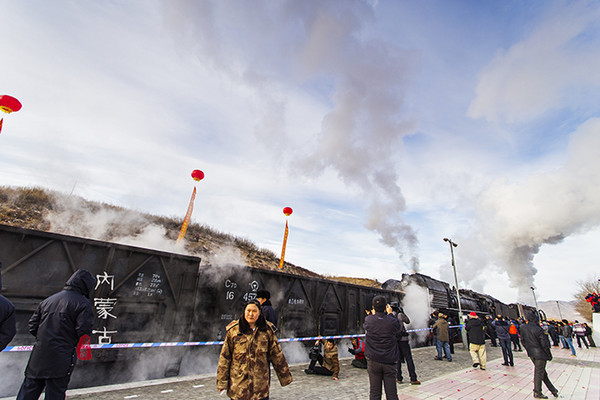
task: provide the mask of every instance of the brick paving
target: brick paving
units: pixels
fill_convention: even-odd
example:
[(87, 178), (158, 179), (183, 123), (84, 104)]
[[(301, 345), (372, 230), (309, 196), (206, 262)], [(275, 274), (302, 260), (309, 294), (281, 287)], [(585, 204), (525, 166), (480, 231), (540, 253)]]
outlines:
[[(416, 367), (422, 385), (398, 384), (399, 398), (408, 400), (419, 399), (519, 400), (532, 398), (533, 365), (524, 352), (515, 352), (515, 367), (502, 366), (501, 351), (487, 344), (488, 362), (486, 372), (472, 367), (469, 353), (457, 344), (452, 362), (434, 360), (435, 350), (431, 348), (412, 349)], [(209, 399), (222, 400), (227, 397), (217, 394), (214, 374), (197, 376), (173, 378), (104, 387), (70, 390), (66, 398), (75, 400), (92, 399), (98, 400), (127, 399), (143, 400), (148, 399), (172, 400), (191, 399)], [(291, 385), (281, 388), (274, 373), (270, 400), (319, 399), (368, 399), (368, 377), (366, 371), (354, 368), (350, 365), (351, 358), (342, 358), (339, 382), (328, 377), (303, 374), (306, 363), (291, 366), (294, 381)], [(554, 360), (548, 363), (547, 369), (550, 379), (559, 390), (559, 398), (575, 400), (600, 399), (600, 348), (577, 349), (578, 357), (572, 358), (568, 350), (552, 348)], [(403, 372), (406, 380), (409, 376), (403, 364)], [(346, 349), (340, 346), (340, 353)]]

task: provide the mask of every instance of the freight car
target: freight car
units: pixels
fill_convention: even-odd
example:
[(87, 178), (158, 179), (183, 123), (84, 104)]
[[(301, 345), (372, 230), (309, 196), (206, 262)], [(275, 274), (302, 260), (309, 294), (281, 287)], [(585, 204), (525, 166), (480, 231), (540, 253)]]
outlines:
[[(238, 318), (244, 302), (255, 298), (257, 289), (268, 289), (271, 293), (273, 306), (278, 312), (278, 336), (282, 338), (361, 333), (366, 311), (375, 295), (383, 294), (391, 301), (402, 301), (404, 293), (338, 282), (234, 265), (218, 267), (203, 265), (201, 258), (113, 243), (8, 226), (0, 224), (0, 261), (2, 265), (3, 294), (16, 305), (17, 334), (10, 345), (31, 345), (34, 339), (28, 334), (27, 322), (40, 301), (61, 289), (70, 275), (79, 268), (88, 269), (97, 279), (97, 285), (90, 297), (96, 313), (91, 344), (157, 343), (218, 341), (224, 337), (226, 324)], [(159, 347), (93, 349), (91, 361), (79, 362), (71, 381), (71, 387), (82, 387), (215, 371), (220, 346), (163, 346)], [(0, 396), (15, 394), (21, 380), (28, 354), (23, 352), (2, 352), (0, 358)]]

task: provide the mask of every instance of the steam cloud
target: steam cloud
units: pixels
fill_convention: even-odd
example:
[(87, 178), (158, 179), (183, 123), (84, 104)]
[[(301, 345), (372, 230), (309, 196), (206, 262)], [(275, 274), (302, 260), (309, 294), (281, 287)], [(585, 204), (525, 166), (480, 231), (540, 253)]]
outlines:
[[(409, 318), (411, 323), (407, 325), (407, 330), (416, 329), (428, 328), (429, 316), (433, 310), (430, 307), (431, 299), (426, 288), (424, 288), (415, 283), (411, 282), (408, 286), (404, 287), (405, 295), (402, 302), (404, 312)], [(411, 345), (414, 346), (425, 341), (428, 331), (419, 331), (411, 335)]]
[(277, 155), (296, 138), (286, 133), (289, 104), (279, 89), (289, 78), (297, 80), (297, 86), (326, 91), (330, 101), (329, 109), (322, 118), (320, 130), (294, 145), (296, 158), (288, 166), (297, 172), (312, 177), (331, 169), (347, 185), (360, 191), (368, 205), (365, 227), (378, 233), (381, 242), (397, 251), (401, 259), (414, 271), (418, 270), (417, 235), (401, 216), (407, 207), (398, 180), (396, 157), (403, 137), (414, 131), (414, 123), (402, 113), (404, 88), (411, 68), (411, 54), (379, 39), (368, 39), (363, 25), (374, 17), (372, 8), (366, 1), (295, 1), (247, 3), (210, 2), (179, 2), (176, 8), (171, 1), (165, 9), (166, 18), (179, 42), (186, 41), (198, 51), (198, 56), (206, 63), (260, 93), (264, 115), (255, 128), (257, 137)]
[[(505, 181), (494, 182), (482, 195), (479, 204), (479, 212), (482, 223), (477, 245), (483, 246), (495, 260), (499, 260), (499, 266), (508, 272), (510, 286), (518, 289), (519, 301), (531, 298), (530, 288), (534, 283), (534, 276), (538, 270), (533, 266), (533, 260), (542, 245), (559, 243), (568, 236), (589, 231), (600, 224), (600, 202), (598, 202), (600, 183), (600, 161), (597, 156), (597, 151), (600, 147), (600, 118), (594, 118), (585, 122), (572, 133), (568, 149), (568, 159), (562, 168), (552, 172), (532, 175), (525, 183), (512, 183)], [(474, 271), (483, 265), (471, 265), (470, 270)]]

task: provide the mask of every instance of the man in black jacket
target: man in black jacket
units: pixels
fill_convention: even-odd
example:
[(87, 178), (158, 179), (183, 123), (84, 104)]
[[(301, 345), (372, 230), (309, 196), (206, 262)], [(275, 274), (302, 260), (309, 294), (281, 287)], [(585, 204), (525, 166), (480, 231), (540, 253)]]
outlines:
[(402, 383), (403, 380), (401, 368), (402, 363), (406, 363), (409, 372), (410, 382), (413, 385), (420, 385), (421, 383), (417, 378), (417, 376), (411, 350), (409, 340), (409, 334), (406, 328), (405, 324), (410, 324), (410, 319), (404, 312), (397, 302), (392, 302), (386, 309), (388, 315), (393, 315), (398, 319), (401, 329), (401, 338), (398, 343), (399, 349), (399, 358), (397, 366), (397, 374), (396, 379), (398, 383)]
[(89, 295), (95, 286), (96, 280), (87, 270), (78, 270), (70, 277), (62, 291), (55, 294), (42, 301), (29, 321), (29, 330), (36, 340), (25, 371), (25, 378), (17, 396), (17, 400), (37, 400), (45, 387), (47, 400), (64, 399), (67, 388), (76, 359), (76, 348), (79, 341), (82, 336), (91, 334), (94, 317)]
[[(8, 299), (1, 295), (0, 296), (0, 352), (5, 349), (10, 342), (14, 336), (16, 332), (16, 327), (15, 310), (14, 306)], [(0, 291), (2, 288), (2, 279), (0, 274)], [(2, 268), (2, 264), (0, 261), (0, 272)]]
[(382, 296), (375, 296), (372, 302), (374, 313), (365, 318), (364, 327), (366, 334), (366, 345), (365, 354), (368, 360), (368, 365), (367, 369), (369, 377), (370, 389), (369, 400), (380, 400), (382, 395), (382, 381), (384, 387), (387, 400), (398, 400), (396, 383), (397, 363), (399, 355), (398, 341), (401, 339), (401, 328), (398, 319), (392, 315), (386, 314), (386, 310), (387, 300)]
[(270, 292), (266, 290), (258, 290), (256, 296), (257, 299), (261, 305), (261, 309), (264, 316), (266, 320), (272, 323), (273, 325), (277, 326), (277, 314), (273, 307), (270, 301)]
[(550, 381), (545, 369), (547, 361), (552, 360), (552, 355), (550, 349), (551, 345), (547, 335), (539, 325), (538, 315), (530, 311), (526, 315), (526, 324), (521, 326), (520, 334), (522, 343), (534, 365), (534, 398), (547, 399), (548, 397), (542, 394), (542, 380), (554, 397), (558, 397), (558, 391)]
[(485, 315), (485, 323), (486, 333), (489, 337), (491, 342), (491, 346), (493, 347), (497, 347), (497, 345), (496, 338), (497, 340), (495, 329), (493, 325), (492, 324), (493, 320), (492, 319), (489, 315)]
[(469, 349), (473, 362), (473, 367), (475, 368), (479, 366), (481, 370), (485, 370), (487, 358), (486, 353), (485, 341), (484, 326), (482, 321), (480, 320), (475, 312), (471, 312), (465, 326), (469, 343)]

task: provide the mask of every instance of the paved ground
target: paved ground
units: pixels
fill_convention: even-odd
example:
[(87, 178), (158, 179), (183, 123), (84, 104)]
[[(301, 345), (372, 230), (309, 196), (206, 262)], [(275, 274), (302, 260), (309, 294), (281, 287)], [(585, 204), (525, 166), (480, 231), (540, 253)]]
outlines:
[[(515, 367), (502, 366), (501, 351), (488, 345), (488, 363), (486, 372), (472, 367), (469, 353), (463, 350), (461, 344), (456, 347), (453, 362), (433, 360), (435, 350), (431, 348), (412, 349), (421, 385), (398, 384), (399, 399), (455, 399), (516, 400), (532, 398), (532, 387), (533, 365), (523, 352), (515, 352)], [(69, 391), (67, 398), (71, 400), (93, 399), (97, 400), (120, 399), (158, 399), (162, 400), (207, 399), (222, 400), (226, 397), (217, 394), (214, 375), (204, 375), (142, 382), (133, 384), (73, 390)], [(340, 381), (335, 381), (328, 377), (303, 374), (306, 364), (291, 366), (294, 382), (290, 385), (282, 388), (273, 374), (274, 381), (271, 387), (271, 400), (310, 399), (368, 399), (368, 378), (365, 370), (360, 370), (350, 366), (351, 358), (342, 358), (341, 363)], [(591, 399), (600, 400), (600, 348), (578, 350), (578, 358), (570, 357), (570, 351), (553, 348), (554, 359), (547, 367), (550, 379), (560, 391), (559, 398), (577, 400)]]

